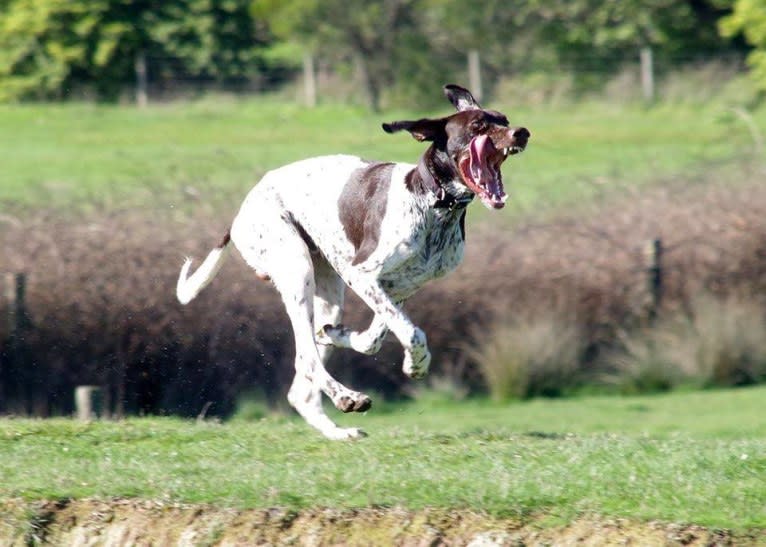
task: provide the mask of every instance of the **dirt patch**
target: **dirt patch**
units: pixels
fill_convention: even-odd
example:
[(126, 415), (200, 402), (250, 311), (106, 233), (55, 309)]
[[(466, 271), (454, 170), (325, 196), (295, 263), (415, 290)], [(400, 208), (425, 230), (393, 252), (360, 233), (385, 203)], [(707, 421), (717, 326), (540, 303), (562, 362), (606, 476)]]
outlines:
[(80, 500), (72, 501), (27, 503), (20, 501), (0, 502), (0, 545), (20, 546), (40, 544), (65, 545), (180, 545), (189, 546), (290, 545), (309, 546), (332, 545), (389, 545), (418, 546), (465, 545), (476, 547), (503, 545), (686, 545), (698, 546), (735, 545), (757, 545), (766, 543), (766, 530), (736, 535), (728, 531), (708, 529), (696, 526), (585, 517), (564, 526), (547, 524), (543, 518), (520, 520), (496, 518), (477, 512), (431, 509), (414, 512), (399, 508), (346, 510), (322, 509), (294, 512), (282, 509), (254, 510), (221, 509), (216, 507), (130, 500)]

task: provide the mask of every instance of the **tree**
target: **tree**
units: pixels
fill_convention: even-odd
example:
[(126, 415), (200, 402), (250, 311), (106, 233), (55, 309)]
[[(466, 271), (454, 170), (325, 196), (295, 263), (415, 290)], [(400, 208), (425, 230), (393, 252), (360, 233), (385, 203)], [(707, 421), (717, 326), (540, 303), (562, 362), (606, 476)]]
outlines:
[(376, 110), (380, 109), (383, 90), (392, 86), (404, 76), (414, 74), (416, 65), (426, 70), (427, 60), (430, 49), (426, 39), (419, 30), (417, 11), (423, 0), (373, 0), (351, 4), (343, 0), (253, 0), (253, 13), (267, 20), (272, 30), (282, 39), (296, 41), (315, 53), (325, 53), (336, 56), (346, 56), (353, 61), (371, 107)]
[(700, 0), (677, 1), (673, 0), (622, 0), (618, 2), (602, 2), (598, 0), (528, 0), (521, 15), (529, 24), (540, 28), (542, 41), (554, 44), (563, 62), (585, 68), (608, 68), (622, 62), (627, 56), (634, 56), (637, 50), (644, 47), (650, 47), (669, 58), (681, 54), (688, 55), (709, 53), (712, 48), (720, 48), (722, 44), (716, 32), (715, 21), (722, 11), (710, 1)]
[(0, 14), (0, 100), (31, 98), (53, 98), (66, 96), (76, 81), (91, 84), (102, 97), (114, 97), (124, 85), (133, 79), (137, 55), (146, 56), (155, 60), (153, 70), (158, 74), (203, 76), (221, 79), (243, 76), (263, 68), (265, 63), (259, 54), (270, 38), (251, 16), (249, 0), (4, 0), (5, 8)]
[(731, 14), (721, 19), (719, 27), (722, 35), (731, 38), (743, 33), (745, 39), (753, 48), (748, 57), (748, 63), (752, 69), (751, 76), (761, 90), (766, 90), (766, 0), (734, 0), (733, 5), (733, 10)]
[(578, 74), (577, 83), (584, 87), (597, 86), (603, 83), (605, 75), (620, 69), (626, 60), (637, 61), (639, 49), (650, 47), (665, 66), (682, 63), (697, 55), (701, 57), (728, 47), (717, 34), (716, 21), (727, 8), (719, 2), (727, 0), (621, 0), (617, 2), (603, 2), (599, 0), (522, 0), (513, 3), (512, 9), (506, 1), (487, 0), (469, 5), (463, 0), (427, 0), (429, 10), (424, 16), (425, 28), (434, 52), (450, 52), (454, 57), (459, 51), (461, 59), (468, 49), (481, 50), (484, 72), (491, 77), (524, 72), (544, 71), (552, 73), (570, 70)]
[[(546, 44), (537, 43), (537, 28), (525, 24), (524, 18), (520, 16), (525, 1), (515, 2), (512, 10), (507, 2), (500, 0), (487, 0), (475, 3), (467, 9), (466, 2), (457, 0), (428, 0), (427, 9), (422, 12), (423, 31), (428, 37), (434, 55), (443, 56), (441, 66), (449, 66), (456, 74), (462, 74), (465, 69), (466, 54), (473, 49), (481, 53), (482, 73), (491, 80), (501, 76), (523, 71), (533, 66), (541, 66), (542, 57), (549, 56), (550, 49)], [(461, 65), (455, 65), (456, 59)]]

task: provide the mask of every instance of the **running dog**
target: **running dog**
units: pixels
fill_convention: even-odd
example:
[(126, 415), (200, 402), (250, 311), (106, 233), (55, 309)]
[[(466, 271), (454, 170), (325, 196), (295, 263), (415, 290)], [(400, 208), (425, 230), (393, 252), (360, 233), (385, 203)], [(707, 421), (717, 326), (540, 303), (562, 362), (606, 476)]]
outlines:
[[(424, 284), (456, 268), (463, 256), (466, 208), (476, 195), (488, 209), (501, 209), (507, 200), (500, 169), (506, 157), (524, 151), (531, 133), (525, 128), (510, 126), (505, 114), (482, 108), (467, 89), (448, 84), (443, 91), (458, 112), (442, 118), (383, 123), (382, 128), (387, 134), (407, 130), (416, 140), (431, 143), (416, 165), (366, 160), (350, 155), (322, 156), (299, 161), (268, 172), (248, 194), (223, 241), (213, 249), (195, 272), (190, 275), (191, 258), (183, 263), (177, 285), (177, 297), (183, 305), (191, 301), (213, 278), (232, 242), (258, 277), (272, 282), (281, 296), (294, 331), (296, 374), (287, 396), (290, 403), (306, 421), (330, 439), (352, 439), (366, 435), (358, 428), (339, 428), (322, 410), (322, 392), (329, 397), (337, 408), (345, 412), (369, 410), (371, 398), (339, 383), (324, 368), (333, 347), (350, 348), (365, 354), (376, 353), (390, 330), (404, 347), (403, 373), (415, 379), (426, 375), (431, 358), (424, 332), (412, 323), (400, 306)], [(346, 285), (354, 291), (376, 314), (365, 331), (353, 331), (341, 325)]]

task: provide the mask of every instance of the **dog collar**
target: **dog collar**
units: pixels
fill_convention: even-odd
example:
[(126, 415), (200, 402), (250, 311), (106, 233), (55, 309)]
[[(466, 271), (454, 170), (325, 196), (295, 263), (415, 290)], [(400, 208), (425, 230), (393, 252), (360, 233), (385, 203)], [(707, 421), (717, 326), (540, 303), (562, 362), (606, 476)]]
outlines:
[(436, 199), (432, 206), (438, 209), (447, 209), (450, 211), (466, 208), (472, 201), (475, 196), (472, 194), (462, 197), (455, 196), (451, 194), (442, 186), (436, 181), (433, 175), (422, 160), (417, 164), (417, 171), (425, 185), (436, 197)]
[(468, 206), (472, 202), (474, 195), (469, 195), (465, 197), (457, 197), (447, 192), (443, 187), (439, 187), (439, 189), (436, 193), (437, 200), (433, 204), (433, 208), (445, 208), (451, 211), (453, 210), (462, 209)]

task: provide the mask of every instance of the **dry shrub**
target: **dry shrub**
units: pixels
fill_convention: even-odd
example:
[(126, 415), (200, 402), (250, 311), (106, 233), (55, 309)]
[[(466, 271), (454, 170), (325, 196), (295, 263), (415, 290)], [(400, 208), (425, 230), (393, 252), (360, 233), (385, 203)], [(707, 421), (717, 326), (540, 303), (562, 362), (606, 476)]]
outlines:
[[(196, 306), (180, 307), (174, 299), (176, 271), (185, 254), (201, 257), (227, 226), (204, 216), (194, 222), (172, 222), (142, 211), (125, 211), (81, 220), (43, 213), (32, 215), (6, 237), (7, 270), (27, 272), (28, 290), (26, 305), (32, 326), (24, 333), (19, 359), (4, 359), (2, 372), (6, 396), (0, 403), (6, 411), (42, 413), (71, 411), (71, 389), (78, 384), (90, 383), (104, 386), (107, 404), (116, 411), (197, 413), (207, 401), (215, 401), (219, 412), (229, 410), (225, 405), (247, 384), (279, 385), (285, 382), (277, 365), (283, 361), (287, 324), (280, 315), (279, 300), (267, 286), (246, 285), (230, 271), (222, 273), (219, 288), (201, 296)], [(260, 323), (261, 338), (251, 331), (254, 319)]]
[(532, 319), (502, 318), (486, 330), (478, 332), (469, 353), (478, 364), (486, 381), (488, 390), (492, 398), (498, 402), (513, 399), (524, 399), (536, 396), (561, 396), (576, 383), (581, 361), (581, 339), (576, 326), (563, 322), (561, 317), (551, 316)]
[(667, 330), (670, 337), (669, 356), (675, 365), (697, 384), (707, 387), (716, 386), (737, 386), (753, 384), (766, 380), (766, 317), (763, 304), (758, 298), (745, 300), (735, 297), (718, 298), (703, 296), (694, 300), (690, 316), (668, 321)]
[(696, 350), (697, 373), (705, 386), (737, 386), (754, 384), (766, 380), (766, 321), (763, 304), (750, 300), (746, 301), (730, 298), (728, 299), (705, 299), (696, 303), (694, 316), (689, 326), (692, 332), (691, 341)]
[[(0, 320), (0, 411), (42, 414), (71, 412), (73, 386), (90, 382), (104, 386), (107, 403), (117, 412), (169, 412), (194, 416), (211, 400), (210, 414), (229, 414), (239, 395), (258, 387), (266, 391), (271, 402), (282, 398), (292, 379), (293, 336), (278, 296), (269, 285), (257, 281), (240, 258), (231, 258), (211, 286), (186, 308), (173, 298), (176, 275), (185, 254), (201, 259), (220, 238), (231, 221), (231, 214), (197, 209), (193, 214), (133, 210), (73, 216), (59, 213), (31, 212), (22, 217), (0, 217), (1, 270), (28, 273), (27, 310), (31, 325), (11, 348), (7, 323)], [(644, 324), (650, 302), (643, 251), (647, 241), (661, 237), (666, 249), (660, 317), (691, 309), (696, 294), (751, 296), (766, 293), (766, 194), (759, 165), (749, 163), (727, 177), (740, 179), (736, 185), (696, 175), (681, 183), (673, 181), (598, 204), (572, 215), (541, 220), (521, 219), (511, 228), (497, 224), (499, 215), (479, 226), (469, 220), (466, 261), (456, 272), (423, 288), (406, 307), (415, 321), (427, 332), (434, 357), (433, 373), (474, 390), (485, 389), (488, 382), (465, 347), (476, 329), (500, 327), (506, 318), (553, 318), (563, 309), (576, 325), (584, 349), (581, 369), (589, 372), (606, 350), (620, 346), (620, 333)], [(378, 356), (362, 356), (346, 350), (336, 352), (330, 368), (341, 380), (358, 389), (369, 389), (387, 396), (397, 394), (409, 383), (400, 370), (402, 351), (399, 343), (386, 343)], [(352, 296), (346, 324), (364, 328), (371, 314)], [(0, 297), (0, 315), (7, 316), (8, 300)]]
[(619, 386), (623, 392), (648, 392), (668, 390), (683, 384), (705, 387), (728, 387), (754, 384), (766, 380), (766, 317), (762, 303), (756, 300), (745, 300), (735, 297), (716, 297), (704, 295), (695, 298), (690, 309), (666, 318), (651, 328), (641, 329), (626, 335), (621, 348), (612, 354), (607, 365), (611, 370), (606, 376), (607, 382)]
[[(595, 377), (606, 353), (621, 346), (622, 333), (645, 326), (652, 310), (662, 317), (689, 311), (698, 294), (741, 295), (746, 298), (766, 292), (766, 189), (760, 182), (761, 168), (749, 163), (727, 167), (725, 179), (718, 170), (707, 175), (695, 174), (689, 181), (669, 180), (650, 189), (640, 189), (577, 212), (576, 216), (561, 215), (545, 221), (527, 220), (508, 230), (496, 225), (468, 226), (466, 261), (454, 274), (423, 289), (409, 306), (418, 322), (425, 324), (431, 345), (439, 350), (436, 366), (449, 375), (451, 369), (471, 385), (481, 385), (483, 377), (474, 360), (467, 359), (461, 350), (471, 329), (497, 321), (494, 317), (530, 317), (563, 310), (575, 318), (584, 346), (583, 370)], [(661, 301), (654, 311), (645, 249), (656, 237), (664, 243)]]
[(677, 340), (662, 328), (650, 328), (648, 329), (638, 329), (625, 335), (619, 348), (608, 352), (604, 360), (604, 371), (598, 375), (598, 381), (617, 388), (620, 393), (627, 394), (648, 393), (668, 391), (677, 387), (683, 383), (688, 382), (689, 378), (675, 360), (673, 354), (677, 348)]

